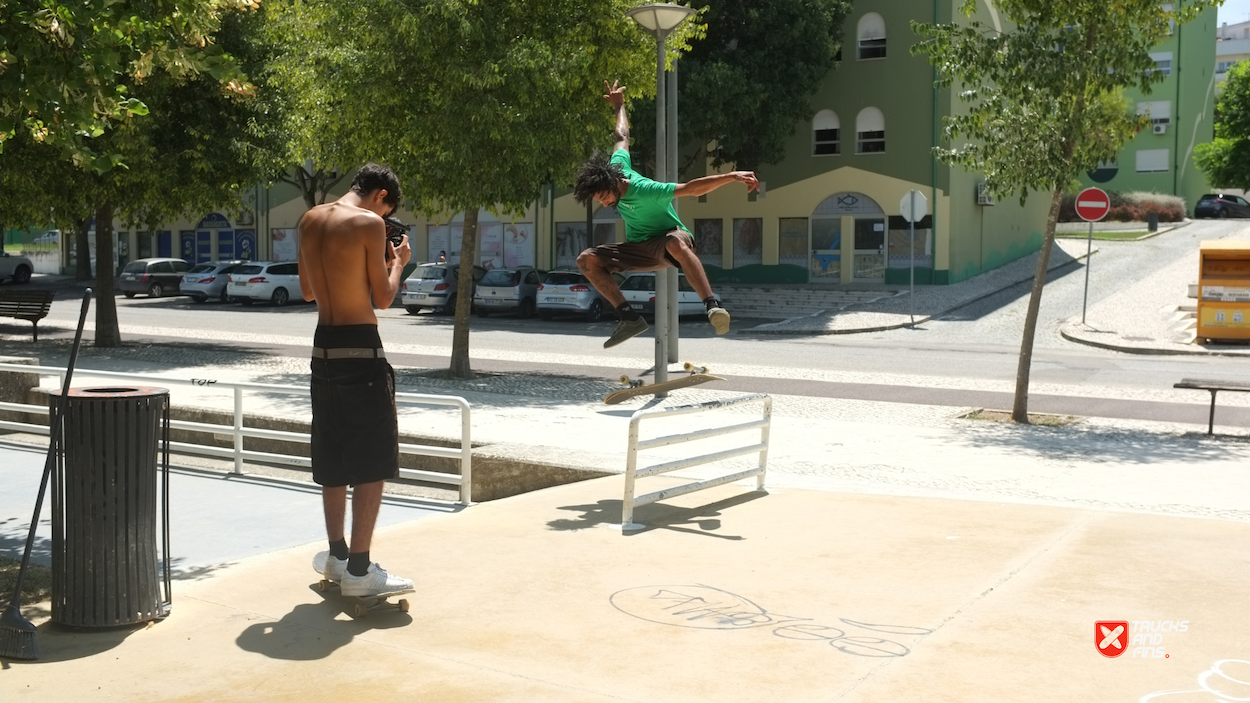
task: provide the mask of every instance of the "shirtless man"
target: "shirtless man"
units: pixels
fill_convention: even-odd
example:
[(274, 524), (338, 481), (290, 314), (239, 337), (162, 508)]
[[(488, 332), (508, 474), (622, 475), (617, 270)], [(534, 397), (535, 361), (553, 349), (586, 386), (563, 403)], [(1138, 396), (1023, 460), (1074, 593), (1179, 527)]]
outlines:
[[(325, 521), (330, 550), (316, 555), (313, 566), (328, 580), (340, 584), (343, 595), (365, 596), (413, 589), (413, 581), (391, 575), (370, 560), (369, 550), (386, 479), (398, 478), (398, 433), (393, 369), (385, 359), (373, 306), (384, 309), (392, 303), (401, 283), (402, 271), (412, 255), (406, 235), (397, 247), (387, 240), (384, 219), (396, 211), (402, 198), (398, 181), (391, 169), (370, 163), (358, 171), (349, 192), (335, 202), (314, 207), (299, 222), (299, 274), (303, 299), (317, 302), (318, 318), (311, 363), (312, 424), (311, 443), (313, 478), (322, 488)], [(346, 486), (353, 485), (351, 546), (345, 541)]]
[(674, 266), (685, 272), (688, 280), (703, 301), (709, 321), (719, 336), (729, 330), (730, 316), (713, 294), (707, 276), (695, 251), (693, 238), (673, 209), (672, 202), (675, 197), (698, 197), (732, 182), (744, 182), (749, 192), (759, 188), (759, 182), (752, 171), (737, 171), (697, 178), (685, 183), (660, 183), (634, 172), (629, 151), (629, 128), (624, 101), (625, 87), (605, 82), (607, 98), (616, 114), (615, 145), (610, 160), (597, 151), (577, 173), (574, 185), (574, 200), (586, 206), (593, 200), (603, 207), (616, 207), (626, 226), (626, 241), (588, 248), (579, 255), (576, 263), (596, 289), (614, 306), (621, 321), (603, 347), (613, 347), (646, 330), (649, 325), (628, 305), (611, 273), (632, 271), (655, 271)]

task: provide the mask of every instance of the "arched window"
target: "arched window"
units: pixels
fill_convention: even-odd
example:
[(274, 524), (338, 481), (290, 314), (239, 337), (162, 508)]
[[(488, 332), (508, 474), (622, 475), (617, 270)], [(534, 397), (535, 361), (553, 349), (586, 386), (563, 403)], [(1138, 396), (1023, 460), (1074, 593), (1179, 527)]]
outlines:
[(880, 110), (874, 107), (867, 107), (860, 111), (856, 119), (857, 146), (856, 153), (880, 153), (885, 151), (885, 128), (884, 117)]
[(864, 15), (859, 21), (857, 30), (858, 46), (858, 60), (873, 59), (886, 57), (886, 33), (884, 20), (880, 14), (871, 12)]
[(827, 109), (818, 112), (812, 120), (813, 138), (813, 155), (833, 155), (840, 154), (840, 123), (836, 113)]

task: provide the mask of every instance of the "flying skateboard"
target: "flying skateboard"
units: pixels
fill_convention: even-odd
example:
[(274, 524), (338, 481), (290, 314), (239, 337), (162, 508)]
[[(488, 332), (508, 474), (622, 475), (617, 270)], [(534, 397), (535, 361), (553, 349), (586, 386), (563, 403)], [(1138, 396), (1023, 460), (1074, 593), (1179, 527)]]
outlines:
[(686, 361), (682, 368), (690, 374), (660, 383), (648, 384), (643, 379), (631, 379), (626, 375), (622, 375), (619, 380), (628, 387), (613, 392), (605, 397), (605, 404), (617, 404), (625, 400), (641, 395), (655, 394), (702, 384), (712, 381), (725, 379), (707, 374), (709, 370), (707, 366), (696, 366)]
[[(372, 612), (380, 610), (395, 610), (406, 613), (410, 610), (408, 599), (400, 599), (391, 603), (388, 598), (415, 592), (415, 588), (396, 591), (366, 596), (345, 596), (354, 604), (351, 613), (357, 618), (363, 618)], [(336, 589), (340, 589), (340, 584), (322, 578), (317, 585), (317, 590), (324, 594)], [(315, 555), (313, 562), (313, 569), (319, 573), (323, 573), (321, 566), (324, 562), (327, 551)]]

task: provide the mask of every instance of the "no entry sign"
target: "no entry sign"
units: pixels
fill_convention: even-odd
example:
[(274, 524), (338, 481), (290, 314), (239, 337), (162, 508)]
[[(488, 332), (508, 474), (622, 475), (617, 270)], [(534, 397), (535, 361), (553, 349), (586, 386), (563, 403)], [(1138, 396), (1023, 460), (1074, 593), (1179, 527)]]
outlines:
[(1083, 220), (1091, 222), (1101, 221), (1110, 211), (1110, 201), (1107, 193), (1098, 188), (1092, 187), (1083, 190), (1077, 195), (1075, 206), (1076, 212)]

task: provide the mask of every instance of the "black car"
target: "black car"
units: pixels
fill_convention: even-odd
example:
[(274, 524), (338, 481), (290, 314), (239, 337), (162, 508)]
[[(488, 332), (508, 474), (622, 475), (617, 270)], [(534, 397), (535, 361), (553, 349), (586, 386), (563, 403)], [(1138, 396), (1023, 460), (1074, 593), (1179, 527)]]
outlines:
[(1250, 202), (1239, 196), (1227, 194), (1206, 194), (1200, 198), (1194, 209), (1194, 218), (1227, 218), (1231, 217), (1242, 218), (1250, 217)]
[(192, 268), (185, 260), (171, 258), (152, 258), (135, 260), (126, 264), (119, 278), (118, 289), (128, 298), (132, 298), (138, 293), (146, 293), (149, 297), (158, 298), (166, 294), (179, 294), (182, 277)]

